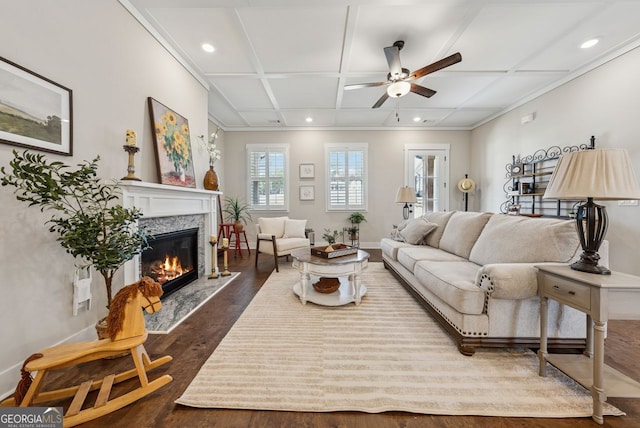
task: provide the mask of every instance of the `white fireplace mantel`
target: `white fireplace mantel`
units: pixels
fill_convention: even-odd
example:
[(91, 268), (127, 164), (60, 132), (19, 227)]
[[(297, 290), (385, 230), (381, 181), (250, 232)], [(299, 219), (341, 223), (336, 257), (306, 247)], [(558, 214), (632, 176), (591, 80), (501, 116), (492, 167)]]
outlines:
[[(121, 181), (119, 184), (122, 189), (122, 203), (125, 208), (135, 207), (141, 210), (144, 217), (149, 218), (201, 214), (205, 217), (204, 237), (217, 235), (218, 205), (218, 198), (223, 192), (150, 183), (134, 181)], [(138, 256), (124, 264), (124, 275), (125, 285), (137, 281), (140, 277), (140, 257)], [(211, 246), (206, 246), (205, 251), (205, 272), (211, 272)]]

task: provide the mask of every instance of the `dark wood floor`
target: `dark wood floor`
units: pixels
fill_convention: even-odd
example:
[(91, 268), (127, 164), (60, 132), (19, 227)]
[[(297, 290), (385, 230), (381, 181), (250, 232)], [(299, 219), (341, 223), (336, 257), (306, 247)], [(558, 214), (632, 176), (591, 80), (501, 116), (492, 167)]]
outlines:
[[(168, 335), (151, 335), (145, 345), (152, 359), (165, 354), (173, 355), (174, 361), (150, 373), (150, 379), (165, 373), (172, 374), (174, 381), (149, 396), (119, 411), (83, 425), (87, 427), (320, 427), (366, 428), (387, 427), (543, 427), (574, 428), (599, 426), (589, 418), (569, 419), (547, 419), (420, 415), (396, 412), (369, 414), (354, 412), (314, 413), (212, 409), (198, 409), (177, 405), (173, 402), (180, 396), (271, 273), (274, 262), (267, 256), (261, 256), (258, 268), (254, 268), (252, 257), (247, 259), (246, 251), (244, 260), (230, 258), (230, 270), (243, 272), (239, 277)], [(606, 345), (607, 363), (640, 381), (640, 366), (637, 353), (640, 349), (640, 321), (611, 321)], [(51, 379), (57, 384), (63, 377), (77, 381), (87, 379), (92, 374), (94, 379), (129, 367), (129, 359), (122, 358), (117, 360), (88, 363), (78, 368), (65, 369)], [(623, 417), (605, 417), (605, 427), (640, 427), (640, 399), (626, 399), (612, 398), (608, 400), (628, 414)], [(371, 250), (372, 261), (381, 261), (380, 250)], [(134, 380), (119, 388), (132, 388)]]

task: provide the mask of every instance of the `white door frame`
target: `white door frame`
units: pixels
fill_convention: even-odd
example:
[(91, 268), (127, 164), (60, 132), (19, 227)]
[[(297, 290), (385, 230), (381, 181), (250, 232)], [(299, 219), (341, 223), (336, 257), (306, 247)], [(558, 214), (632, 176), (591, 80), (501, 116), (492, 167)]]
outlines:
[(449, 172), (450, 144), (439, 144), (425, 143), (423, 144), (404, 144), (404, 185), (413, 187), (413, 157), (417, 154), (432, 154), (438, 156), (440, 161), (439, 166), (440, 172), (439, 179), (440, 211), (449, 211)]

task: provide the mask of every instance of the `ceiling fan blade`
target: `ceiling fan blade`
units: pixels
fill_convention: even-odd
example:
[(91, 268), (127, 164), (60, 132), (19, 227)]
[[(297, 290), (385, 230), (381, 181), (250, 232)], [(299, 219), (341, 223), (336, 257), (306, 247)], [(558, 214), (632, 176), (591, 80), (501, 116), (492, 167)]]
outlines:
[(460, 62), (462, 58), (460, 53), (456, 53), (454, 54), (424, 67), (413, 72), (408, 78), (412, 80), (418, 79), (426, 75)]
[(377, 101), (373, 106), (372, 108), (379, 108), (389, 97), (389, 96), (386, 91), (383, 94)]
[(402, 69), (400, 59), (398, 46), (393, 45), (395, 46), (385, 47), (384, 51), (389, 67), (389, 72), (392, 80), (395, 80), (394, 77), (400, 77), (402, 73)]
[(387, 81), (385, 82), (380, 82), (366, 83), (354, 84), (346, 85), (344, 86), (344, 90), (358, 89), (368, 87), (373, 87), (389, 85), (391, 83)]
[(413, 83), (411, 83), (411, 87), (410, 91), (412, 92), (423, 96), (429, 98), (435, 94), (436, 94), (436, 91)]

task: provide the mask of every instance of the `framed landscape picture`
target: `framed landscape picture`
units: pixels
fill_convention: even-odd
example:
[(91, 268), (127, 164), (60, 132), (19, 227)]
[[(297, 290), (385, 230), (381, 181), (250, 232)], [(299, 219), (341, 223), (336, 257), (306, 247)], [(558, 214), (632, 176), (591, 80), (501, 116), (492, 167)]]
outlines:
[(159, 179), (160, 183), (194, 188), (196, 187), (188, 122), (185, 118), (149, 96), (148, 100), (156, 157)]
[(6, 59), (0, 57), (0, 142), (32, 149), (69, 156), (72, 156), (72, 94), (71, 90)]

